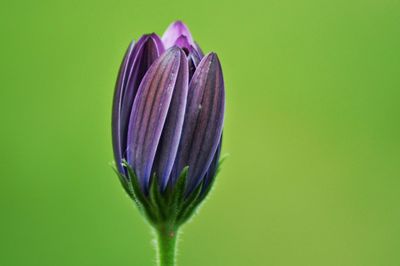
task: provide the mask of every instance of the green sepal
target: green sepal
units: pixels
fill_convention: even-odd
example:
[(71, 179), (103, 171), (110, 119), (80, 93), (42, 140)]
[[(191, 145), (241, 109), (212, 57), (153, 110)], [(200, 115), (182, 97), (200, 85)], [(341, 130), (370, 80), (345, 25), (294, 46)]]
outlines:
[(134, 195), (133, 189), (131, 184), (124, 175), (122, 175), (114, 166), (112, 167), (114, 171), (117, 175), (121, 184), (125, 191), (129, 196), (132, 199), (134, 199), (135, 196)]
[(168, 193), (169, 197), (168, 198), (168, 202), (171, 209), (171, 214), (176, 218), (178, 214), (180, 208), (181, 208), (184, 201), (184, 197), (186, 185), (187, 176), (189, 167), (187, 165), (182, 171), (180, 175), (177, 180), (176, 185), (175, 183), (174, 188), (171, 193)]
[(157, 176), (153, 174), (150, 184), (149, 195), (149, 200), (155, 211), (155, 215), (156, 215), (158, 220), (161, 221), (167, 219), (168, 214), (167, 213), (165, 200), (161, 192)]
[(200, 201), (198, 201), (199, 196), (200, 197), (203, 185), (203, 181), (192, 193), (190, 193), (188, 197), (184, 200), (182, 208), (179, 210), (179, 214), (178, 215), (177, 220), (179, 224), (184, 224), (192, 216), (199, 205)]
[(123, 166), (127, 169), (129, 180), (136, 200), (137, 199), (140, 203), (144, 204), (147, 201), (145, 196), (140, 187), (140, 185), (138, 181), (138, 179), (134, 171), (129, 165), (126, 161), (123, 161)]
[(163, 224), (176, 225), (176, 219), (179, 212), (179, 208), (182, 204), (186, 182), (188, 167), (185, 167), (182, 171), (176, 182), (174, 186), (169, 185), (163, 192), (160, 186), (157, 178), (154, 174), (150, 185), (149, 200), (156, 211), (155, 214), (157, 217), (159, 224)]
[(184, 224), (195, 214), (197, 210), (208, 196), (210, 192), (214, 186), (215, 180), (219, 173), (221, 169), (223, 163), (229, 155), (227, 153), (219, 160), (216, 172), (210, 183), (204, 188), (204, 181), (200, 183), (200, 185), (190, 195), (185, 201), (185, 203), (181, 210), (180, 214), (178, 216), (178, 220), (180, 224)]
[(203, 201), (208, 195), (223, 162), (226, 156), (219, 161), (216, 173), (209, 184), (205, 188), (203, 180), (190, 194), (186, 193), (188, 166), (183, 169), (174, 184), (169, 183), (165, 190), (162, 190), (157, 176), (154, 173), (151, 178), (148, 191), (144, 192), (134, 171), (124, 159), (122, 164), (127, 170), (127, 177), (120, 173), (114, 168), (123, 187), (126, 192), (136, 204), (141, 212), (155, 228), (161, 228), (166, 226), (170, 228), (177, 228), (186, 222), (191, 218)]
[(122, 163), (122, 164), (127, 170), (130, 183), (132, 187), (133, 195), (133, 199), (137, 205), (139, 210), (141, 211), (141, 213), (147, 217), (150, 223), (154, 223), (158, 220), (156, 216), (155, 217), (156, 212), (144, 193), (140, 187), (140, 185), (137, 177), (134, 171), (124, 159)]

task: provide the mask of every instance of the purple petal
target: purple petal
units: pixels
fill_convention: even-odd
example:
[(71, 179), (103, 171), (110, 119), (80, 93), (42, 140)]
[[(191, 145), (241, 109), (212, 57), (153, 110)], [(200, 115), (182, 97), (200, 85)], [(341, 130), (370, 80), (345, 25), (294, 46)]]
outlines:
[(188, 38), (186, 36), (182, 35), (175, 41), (175, 45), (183, 49), (186, 53), (187, 54), (194, 49), (192, 45), (189, 42)]
[(125, 174), (125, 171), (120, 163), (125, 156), (127, 137), (127, 128), (133, 102), (140, 83), (143, 77), (150, 66), (159, 56), (164, 50), (163, 44), (158, 36), (154, 34), (150, 35), (145, 35), (140, 38), (136, 45), (131, 44), (128, 49), (120, 69), (115, 92), (113, 106), (112, 129), (114, 153), (116, 163), (120, 172)]
[(122, 156), (121, 148), (121, 144), (120, 123), (121, 123), (120, 116), (120, 110), (122, 101), (122, 97), (124, 88), (125, 78), (128, 66), (133, 57), (132, 52), (134, 48), (134, 42), (132, 41), (127, 50), (125, 54), (124, 59), (120, 67), (114, 94), (113, 106), (112, 111), (112, 133), (113, 147), (114, 155), (117, 167), (120, 172), (121, 173), (125, 174), (124, 169), (121, 164)]
[(154, 161), (153, 170), (159, 179), (162, 189), (166, 188), (169, 178), (175, 159), (181, 135), (187, 100), (189, 78), (188, 80), (188, 66), (186, 57), (183, 53), (181, 57), (180, 67), (168, 113), (156, 154), (155, 163)]
[(194, 46), (194, 42), (191, 34), (187, 26), (181, 21), (176, 21), (169, 25), (169, 26), (165, 32), (162, 37), (162, 40), (166, 49), (167, 49), (175, 45), (176, 45), (176, 41), (182, 36), (186, 36), (188, 43), (192, 46)]
[(187, 105), (181, 139), (176, 160), (174, 165), (173, 176), (174, 183), (178, 174), (185, 166), (189, 165), (189, 170), (187, 178), (187, 192), (191, 191), (201, 182), (207, 171), (210, 165), (218, 146), (222, 131), (225, 103), (224, 85), (222, 71), (218, 57), (213, 52), (204, 57), (197, 68), (189, 85)]
[(185, 56), (182, 50), (174, 46), (166, 52), (159, 58), (155, 61), (146, 74), (141, 83), (132, 108), (132, 112), (129, 121), (127, 158), (129, 163), (135, 171), (143, 190), (147, 191), (151, 171), (157, 148), (166, 119), (178, 77), (184, 66), (181, 66), (182, 56)]
[(193, 51), (189, 53), (188, 57), (189, 73), (189, 80), (191, 80), (196, 69), (201, 60), (200, 56), (198, 55), (197, 51), (193, 50)]
[(150, 34), (149, 33), (150, 38), (156, 43), (157, 51), (158, 49), (158, 54), (160, 55), (165, 51), (165, 47), (162, 41), (158, 35), (154, 33)]
[(203, 185), (204, 183), (203, 189), (201, 190), (205, 191), (208, 186), (214, 178), (217, 170), (221, 151), (222, 143), (222, 134), (216, 151), (214, 155), (211, 163), (204, 178)]

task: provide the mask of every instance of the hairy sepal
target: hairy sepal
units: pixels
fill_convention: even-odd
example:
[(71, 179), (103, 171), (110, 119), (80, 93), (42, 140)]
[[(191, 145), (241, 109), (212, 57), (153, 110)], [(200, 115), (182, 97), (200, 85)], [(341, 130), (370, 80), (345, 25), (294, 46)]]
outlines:
[[(170, 184), (163, 191), (155, 174), (151, 177), (149, 189), (147, 193), (143, 192), (140, 185), (137, 177), (134, 171), (125, 160), (123, 162), (124, 169), (126, 168), (128, 177), (123, 175), (114, 169), (118, 176), (119, 180), (125, 191), (136, 204), (142, 214), (153, 227), (159, 228), (167, 225), (168, 227), (178, 228), (190, 219), (207, 196), (213, 184), (209, 184), (206, 190), (203, 190), (203, 182), (193, 191), (189, 195), (185, 195), (185, 191), (187, 184), (188, 167), (185, 167), (182, 171), (174, 185)], [(222, 163), (223, 159), (221, 159), (218, 165), (218, 170), (212, 181), (213, 183)]]

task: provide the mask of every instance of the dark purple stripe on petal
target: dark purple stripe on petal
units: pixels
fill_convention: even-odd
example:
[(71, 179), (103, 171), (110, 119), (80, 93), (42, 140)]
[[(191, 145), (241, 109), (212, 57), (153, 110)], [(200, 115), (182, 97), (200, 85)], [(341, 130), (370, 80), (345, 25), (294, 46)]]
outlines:
[(204, 57), (197, 68), (189, 85), (187, 105), (183, 129), (177, 157), (174, 167), (173, 174), (173, 182), (179, 173), (185, 166), (189, 165), (189, 170), (187, 178), (187, 192), (191, 191), (201, 182), (207, 171), (210, 165), (217, 148), (222, 132), (225, 103), (224, 85), (222, 71), (218, 57), (213, 52)]
[(151, 65), (160, 55), (159, 50), (162, 52), (163, 47), (159, 47), (156, 40), (159, 40), (158, 36), (151, 34), (153, 35), (146, 35), (143, 45), (139, 47), (137, 56), (128, 77), (124, 96), (121, 111), (121, 120), (125, 122), (122, 129), (126, 132), (129, 119), (133, 103), (135, 97), (140, 84), (145, 74)]
[(181, 52), (180, 66), (170, 106), (156, 154), (156, 158), (153, 166), (153, 170), (159, 179), (159, 183), (164, 190), (169, 180), (169, 178), (175, 159), (178, 147), (184, 120), (185, 110), (187, 101), (188, 87), (189, 80), (188, 79), (188, 68), (187, 59), (185, 55)]
[(134, 99), (141, 81), (148, 69), (164, 50), (163, 44), (157, 35), (153, 34), (149, 35), (145, 35), (139, 39), (138, 44), (130, 46), (123, 62), (118, 79), (114, 97), (112, 126), (114, 154), (116, 162), (121, 173), (125, 174), (124, 170), (121, 165), (121, 161), (125, 157), (127, 137), (127, 132), (129, 119)]
[(209, 185), (215, 177), (216, 172), (218, 168), (218, 165), (221, 152), (222, 144), (222, 134), (216, 151), (214, 155), (211, 163), (204, 178), (203, 184), (203, 191), (206, 190)]
[(201, 60), (201, 59), (198, 54), (194, 49), (193, 51), (189, 53), (188, 57), (189, 73), (189, 80), (191, 80), (196, 69)]
[(127, 158), (129, 163), (133, 168), (144, 191), (147, 191), (151, 171), (157, 148), (167, 115), (174, 90), (180, 68), (183, 51), (176, 47), (174, 47), (165, 52), (160, 58), (158, 58), (150, 68), (143, 79), (134, 102), (129, 122)]

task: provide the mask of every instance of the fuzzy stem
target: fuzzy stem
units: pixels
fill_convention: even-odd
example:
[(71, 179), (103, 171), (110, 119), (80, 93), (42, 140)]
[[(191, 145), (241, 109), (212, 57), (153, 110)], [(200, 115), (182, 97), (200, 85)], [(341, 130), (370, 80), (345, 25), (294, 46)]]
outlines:
[(176, 247), (178, 235), (178, 229), (170, 226), (161, 226), (156, 229), (157, 241), (157, 250), (158, 262), (158, 266), (176, 266)]

